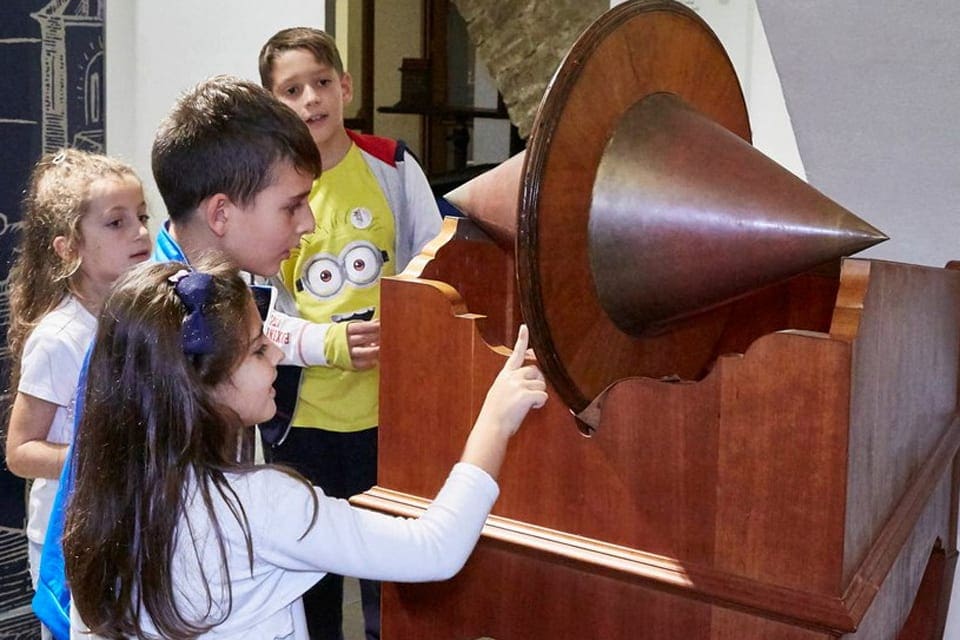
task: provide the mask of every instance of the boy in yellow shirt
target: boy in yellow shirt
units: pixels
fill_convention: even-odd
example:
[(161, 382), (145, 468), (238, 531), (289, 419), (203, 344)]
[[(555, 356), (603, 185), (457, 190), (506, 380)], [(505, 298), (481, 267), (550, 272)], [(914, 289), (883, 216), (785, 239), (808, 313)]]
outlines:
[[(334, 40), (325, 32), (310, 28), (291, 28), (275, 33), (260, 50), (259, 67), (262, 85), (297, 113), (306, 124), (321, 155), (323, 174), (314, 182), (309, 198), (317, 225), (316, 231), (304, 236), (298, 249), (281, 265), (279, 309), (326, 328), (323, 345), (327, 363), (303, 369), (289, 432), (272, 450), (272, 460), (293, 466), (329, 495), (347, 498), (376, 484), (379, 369), (379, 279), (398, 273), (439, 231), (441, 220), (435, 198), (420, 167), (401, 141), (351, 132), (344, 127), (343, 108), (352, 98), (352, 78), (344, 68)], [(330, 575), (303, 597), (312, 639), (341, 639), (342, 577)], [(360, 581), (368, 638), (379, 638), (379, 584)]]

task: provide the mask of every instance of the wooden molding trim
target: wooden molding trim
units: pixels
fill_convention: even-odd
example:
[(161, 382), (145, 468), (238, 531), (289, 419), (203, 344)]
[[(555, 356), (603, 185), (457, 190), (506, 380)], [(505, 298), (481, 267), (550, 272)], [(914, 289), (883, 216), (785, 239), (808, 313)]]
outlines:
[(870, 276), (871, 262), (866, 260), (847, 259), (842, 262), (840, 282), (834, 314), (831, 322), (830, 333), (831, 337), (852, 342), (857, 336)]
[[(960, 449), (960, 417), (955, 416), (941, 437), (928, 462), (920, 471), (905, 492), (853, 577), (843, 597), (844, 607), (857, 622), (862, 619), (924, 510), (934, 490), (947, 472), (953, 473), (954, 462)], [(949, 553), (954, 550), (955, 541), (944, 541)]]
[[(960, 445), (960, 418), (955, 418), (938, 443), (932, 457), (907, 490), (842, 595), (806, 592), (764, 583), (707, 567), (685, 563), (679, 560), (493, 515), (489, 516), (480, 537), (488, 542), (571, 567), (586, 567), (619, 579), (637, 582), (654, 589), (677, 592), (700, 600), (821, 631), (841, 634), (855, 631), (916, 524), (934, 490), (945, 473), (951, 470)], [(361, 507), (401, 517), (419, 517), (431, 503), (424, 498), (376, 486), (367, 492), (351, 498), (352, 503)]]

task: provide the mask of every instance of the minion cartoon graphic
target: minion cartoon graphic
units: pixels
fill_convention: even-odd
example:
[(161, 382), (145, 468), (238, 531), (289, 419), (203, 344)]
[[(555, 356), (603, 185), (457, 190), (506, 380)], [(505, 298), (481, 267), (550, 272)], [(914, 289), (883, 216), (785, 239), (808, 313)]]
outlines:
[(328, 232), (332, 242), (323, 250), (305, 257), (300, 262), (300, 269), (295, 281), (295, 296), (301, 310), (310, 309), (305, 314), (312, 318), (323, 318), (328, 322), (340, 323), (355, 320), (368, 321), (378, 317), (379, 293), (379, 280), (384, 275), (392, 275), (393, 271), (388, 250), (378, 245), (378, 228), (370, 211), (366, 208), (358, 207), (335, 219)]
[(332, 431), (350, 432), (376, 425), (378, 420), (379, 367), (358, 371), (352, 365), (346, 333), (349, 322), (379, 320), (380, 283), (382, 278), (395, 274), (394, 244), (394, 219), (380, 190), (354, 191), (349, 198), (339, 202), (335, 194), (324, 194), (322, 177), (310, 197), (314, 210), (324, 212), (315, 216), (318, 228), (301, 240), (301, 244), (281, 266), (281, 277), (292, 294), (301, 317), (316, 323), (329, 324), (323, 344), (328, 366), (314, 366), (304, 369), (301, 376), (297, 403), (291, 422), (292, 426), (319, 427)]

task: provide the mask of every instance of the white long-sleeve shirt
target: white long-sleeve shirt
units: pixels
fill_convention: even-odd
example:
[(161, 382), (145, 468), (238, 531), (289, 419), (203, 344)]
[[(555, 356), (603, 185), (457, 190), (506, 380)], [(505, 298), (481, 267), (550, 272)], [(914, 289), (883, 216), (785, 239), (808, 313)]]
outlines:
[[(330, 498), (315, 488), (318, 504), (316, 524), (308, 531), (313, 504), (307, 487), (277, 470), (267, 469), (228, 478), (249, 518), (254, 557), (251, 568), (242, 531), (222, 498), (215, 498), (215, 508), (224, 538), (232, 597), (232, 611), (205, 638), (247, 638), (251, 640), (308, 639), (300, 596), (328, 572), (370, 579), (406, 582), (444, 580), (457, 573), (471, 553), (499, 491), (496, 482), (480, 468), (464, 463), (457, 463), (430, 508), (418, 519), (397, 518), (353, 507), (347, 501)], [(208, 618), (217, 620), (226, 610), (225, 571), (207, 513), (198, 493), (186, 504), (186, 515), (179, 528), (173, 570), (183, 612), (197, 619), (207, 615), (206, 583), (215, 604)], [(70, 637), (91, 639), (75, 624)], [(145, 628), (152, 632), (152, 625), (146, 620)]]

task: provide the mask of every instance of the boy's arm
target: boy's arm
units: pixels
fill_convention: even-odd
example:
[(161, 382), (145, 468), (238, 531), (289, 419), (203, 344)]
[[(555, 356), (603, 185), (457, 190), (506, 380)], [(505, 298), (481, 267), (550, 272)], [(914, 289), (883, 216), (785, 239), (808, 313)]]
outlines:
[(288, 315), (275, 309), (269, 315), (264, 324), (264, 334), (282, 350), (283, 356), (280, 364), (304, 367), (317, 366), (330, 367), (348, 370), (365, 370), (376, 366), (379, 353), (379, 321), (339, 323), (316, 323), (297, 317)]
[[(294, 299), (278, 275), (266, 279), (255, 277), (252, 287), (263, 321), (263, 333), (282, 350), (283, 356), (280, 364), (300, 367), (317, 366), (328, 366), (325, 347), (326, 335), (330, 325), (314, 323), (299, 317)], [(263, 296), (258, 298), (257, 290), (270, 292), (269, 302), (264, 302)]]
[(400, 223), (406, 227), (401, 232), (408, 244), (406, 254), (399, 258), (403, 261), (397, 264), (397, 273), (404, 269), (407, 263), (421, 251), (425, 245), (439, 233), (442, 221), (437, 202), (424, 172), (411, 153), (405, 150), (401, 166), (405, 203), (405, 211)]
[(276, 292), (276, 300), (271, 304), (264, 322), (264, 333), (284, 352), (281, 364), (303, 367), (315, 366), (332, 367), (347, 370), (362, 370), (371, 368), (377, 364), (379, 352), (379, 321), (340, 323), (316, 323), (297, 316), (293, 298), (276, 277), (269, 282)]
[(304, 367), (315, 366), (330, 366), (327, 360), (325, 347), (328, 331), (333, 325), (316, 323), (284, 313), (274, 308), (269, 314), (264, 324), (264, 334), (282, 350), (283, 356), (280, 364)]

